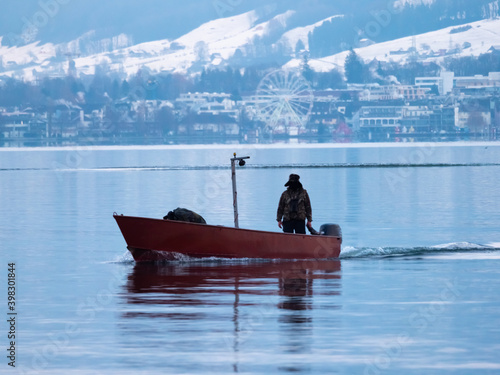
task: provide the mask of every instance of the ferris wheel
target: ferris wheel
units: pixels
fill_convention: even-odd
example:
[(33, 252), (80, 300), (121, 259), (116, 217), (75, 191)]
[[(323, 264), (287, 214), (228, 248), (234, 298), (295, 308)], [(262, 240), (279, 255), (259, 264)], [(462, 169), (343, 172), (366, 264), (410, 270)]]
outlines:
[(276, 70), (266, 75), (259, 84), (256, 91), (257, 98), (256, 102), (257, 114), (262, 121), (266, 123), (266, 127), (271, 130), (275, 130), (279, 128), (287, 129), (294, 128), (302, 128), (307, 124), (313, 105), (313, 93), (307, 80), (303, 77), (301, 73), (295, 70)]

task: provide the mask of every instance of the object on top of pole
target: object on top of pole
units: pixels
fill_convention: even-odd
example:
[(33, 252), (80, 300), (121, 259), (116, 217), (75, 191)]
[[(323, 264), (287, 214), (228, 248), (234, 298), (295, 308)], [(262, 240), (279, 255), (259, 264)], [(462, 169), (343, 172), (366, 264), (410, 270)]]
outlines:
[(238, 215), (237, 199), (236, 178), (236, 173), (235, 162), (238, 161), (239, 166), (243, 166), (246, 164), (245, 159), (249, 159), (250, 157), (251, 156), (240, 157), (236, 157), (236, 153), (233, 153), (233, 158), (229, 159), (231, 160), (231, 174), (232, 180), (233, 198), (234, 218), (235, 228), (239, 228)]

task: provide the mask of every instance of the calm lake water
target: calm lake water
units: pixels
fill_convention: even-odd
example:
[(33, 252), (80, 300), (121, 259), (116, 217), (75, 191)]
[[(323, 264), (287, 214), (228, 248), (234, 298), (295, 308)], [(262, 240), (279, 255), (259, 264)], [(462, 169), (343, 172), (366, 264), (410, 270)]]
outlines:
[[(0, 149), (0, 221), (2, 309), (0, 373), (39, 374), (286, 374), (500, 374), (500, 143), (441, 144), (274, 145), (240, 146), (99, 147), (56, 149)], [(278, 200), (290, 173), (298, 173), (312, 200), (314, 228), (324, 223), (339, 223), (345, 240), (340, 259), (313, 261), (282, 261), (211, 259), (135, 265), (113, 217), (113, 213), (160, 218), (178, 206), (198, 211), (211, 224), (233, 226), (229, 160), (234, 152), (251, 157), (246, 166), (237, 170), (240, 227), (279, 231), (275, 219)], [(16, 266), (16, 326), (15, 369), (8, 365), (7, 267), (13, 261)]]

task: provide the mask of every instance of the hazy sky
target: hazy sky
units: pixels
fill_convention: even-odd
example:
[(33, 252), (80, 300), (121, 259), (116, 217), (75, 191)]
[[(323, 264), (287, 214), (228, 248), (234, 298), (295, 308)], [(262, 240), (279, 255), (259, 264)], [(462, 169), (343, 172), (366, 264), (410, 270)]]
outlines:
[[(238, 14), (271, 2), (263, 0), (154, 0), (24, 0), (2, 0), (0, 16), (0, 35), (20, 35), (28, 25), (34, 25), (38, 29), (37, 40), (58, 42), (71, 40), (92, 29), (98, 30), (104, 36), (116, 35), (122, 33), (133, 34), (138, 41), (178, 37), (205, 22), (220, 16), (229, 16)], [(283, 4), (287, 2), (278, 1)]]
[(1, 0), (0, 25), (0, 36), (14, 36), (23, 34), (23, 30), (30, 26), (37, 32), (33, 39), (45, 42), (61, 42), (73, 40), (90, 30), (96, 30), (99, 37), (109, 37), (123, 33), (132, 35), (135, 43), (166, 38), (171, 39), (178, 37), (210, 20), (239, 14), (265, 6), (275, 7), (277, 12), (295, 8), (300, 21), (313, 23), (338, 12), (359, 12), (358, 6), (368, 13), (370, 6), (375, 5), (386, 7), (388, 0), (356, 0), (355, 4), (350, 0)]

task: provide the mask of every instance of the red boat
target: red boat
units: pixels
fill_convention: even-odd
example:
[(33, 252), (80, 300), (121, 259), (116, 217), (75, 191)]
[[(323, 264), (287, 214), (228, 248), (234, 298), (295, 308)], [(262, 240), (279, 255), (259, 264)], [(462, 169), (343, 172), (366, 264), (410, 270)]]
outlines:
[(321, 259), (338, 258), (340, 253), (342, 240), (340, 227), (335, 224), (326, 224), (321, 226), (319, 235), (308, 235), (239, 229), (238, 218), (235, 164), (243, 167), (248, 156), (238, 158), (234, 152), (234, 157), (230, 159), (232, 174), (234, 215), (235, 228), (203, 224), (186, 221), (147, 218), (126, 216), (114, 214), (115, 219), (135, 260), (140, 261), (172, 260), (180, 258), (184, 255), (197, 258), (208, 257), (238, 258), (297, 259)]
[(309, 235), (282, 233), (244, 229), (187, 222), (128, 216), (114, 214), (115, 219), (123, 235), (129, 250), (136, 261), (176, 260), (185, 255), (196, 258), (209, 257), (234, 258), (300, 259), (319, 259), (338, 258), (340, 254), (342, 239), (338, 225), (323, 225), (319, 233), (333, 229), (337, 235)]

